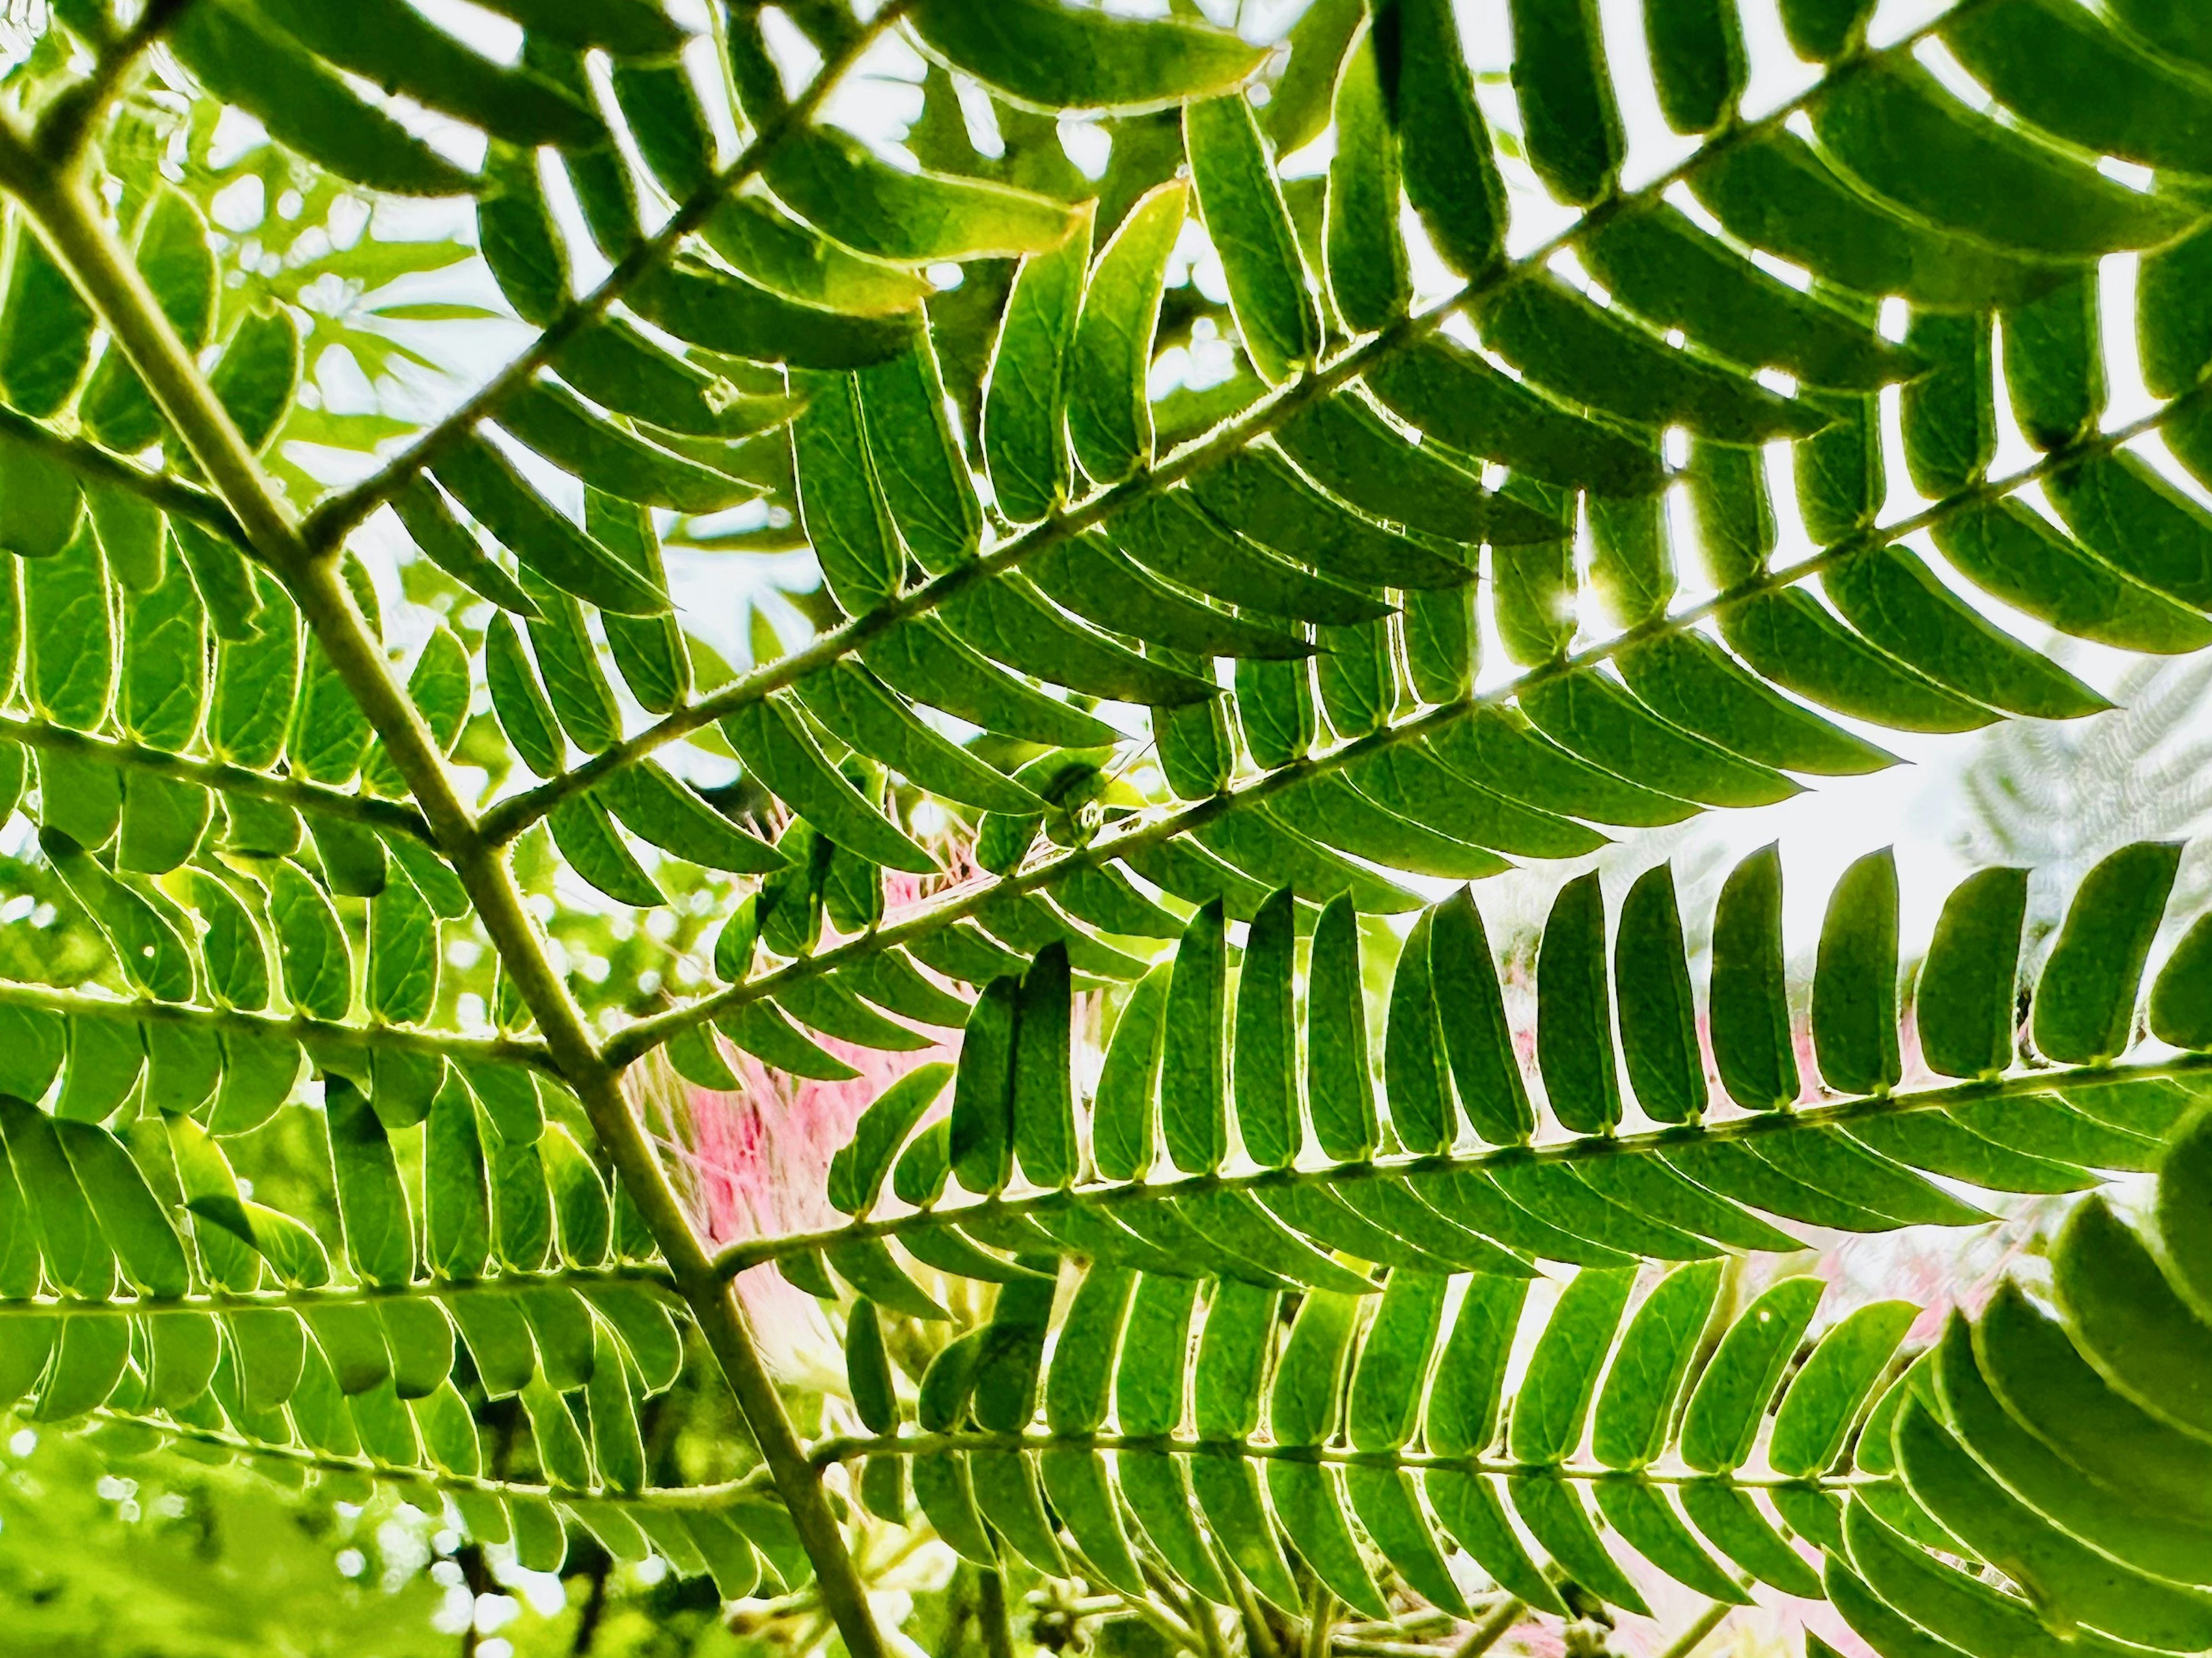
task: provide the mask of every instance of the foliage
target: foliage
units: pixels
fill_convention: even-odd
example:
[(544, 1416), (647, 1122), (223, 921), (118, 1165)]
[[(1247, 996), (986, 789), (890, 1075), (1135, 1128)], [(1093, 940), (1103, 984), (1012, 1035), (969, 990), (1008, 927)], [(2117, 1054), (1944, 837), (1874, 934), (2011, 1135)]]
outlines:
[[(2164, 817), (2033, 841), (2065, 919), (2040, 951), (2018, 826), (1950, 898), (1909, 977), (1891, 856), (1859, 861), (1831, 895), (1803, 1021), (1785, 974), (1778, 853), (1744, 859), (1720, 889), (1701, 991), (1663, 861), (1609, 908), (1595, 873), (1564, 880), (1537, 940), (1492, 950), (1483, 882), (1894, 763), (1885, 735), (2019, 729), (2031, 753), (2110, 707), (2071, 641), (2149, 660), (2210, 646), (2212, 33), (2156, 0), (1966, 0), (1899, 33), (1857, 0), (1783, 0), (1771, 39), (1724, 0), (1510, 0), (1500, 39), (1468, 38), (1451, 0), (1335, 0), (1133, 15), (1063, 0), (727, 1), (487, 0), (479, 12), (388, 0), (58, 0), (8, 15), (0, 149), (0, 801), (16, 815), (0, 875), (0, 1398), (117, 1467), (234, 1460), (315, 1497), (294, 1511), (208, 1497), (284, 1570), (337, 1501), (408, 1503), (452, 1536), (450, 1571), (591, 1570), (569, 1640), (674, 1651), (1059, 1647), (1265, 1653), (1448, 1631), (1472, 1655), (1532, 1620), (1578, 1651), (1685, 1591), (1710, 1603), (1662, 1637), (1686, 1652), (1758, 1585), (1831, 1611), (1881, 1658), (2212, 1647), (2201, 1541), (2211, 1286), (2200, 1221), (2212, 942)], [(1802, 1257), (1839, 1236), (1960, 1227), (2079, 1192), (2049, 1258), (1936, 1332), (1908, 1303), (1827, 1308)], [(2148, 1235), (2090, 1188), (2158, 1172)], [(842, 1390), (787, 1363), (817, 1320), (842, 1359)], [(2147, 400), (2107, 385), (2106, 334), (2134, 337)], [(799, 1182), (776, 1135), (842, 1151)], [(175, 1574), (183, 1532), (152, 1528), (145, 1571)], [(1648, 82), (1673, 148), (1621, 114)]]

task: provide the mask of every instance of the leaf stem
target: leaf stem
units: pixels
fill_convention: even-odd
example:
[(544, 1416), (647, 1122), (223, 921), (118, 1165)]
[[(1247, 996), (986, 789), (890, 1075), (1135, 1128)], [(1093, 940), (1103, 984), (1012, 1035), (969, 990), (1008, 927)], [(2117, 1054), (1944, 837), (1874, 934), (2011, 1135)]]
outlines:
[(117, 769), (146, 773), (223, 793), (255, 798), (310, 813), (401, 834), (434, 846), (434, 837), (422, 814), (404, 804), (271, 774), (232, 764), (169, 752), (128, 739), (95, 736), (33, 716), (0, 714), (0, 741), (50, 752), (58, 752)]
[(1518, 1623), (1526, 1609), (1524, 1604), (1517, 1598), (1507, 1596), (1489, 1611), (1460, 1645), (1454, 1649), (1452, 1658), (1477, 1658), (1487, 1652)]
[(608, 1268), (569, 1268), (554, 1272), (511, 1272), (484, 1278), (434, 1278), (397, 1287), (362, 1284), (317, 1289), (258, 1291), (218, 1291), (158, 1300), (143, 1297), (107, 1299), (12, 1297), (0, 1300), (0, 1325), (12, 1319), (64, 1320), (139, 1316), (152, 1311), (196, 1311), (216, 1314), (286, 1308), (305, 1310), (353, 1306), (371, 1306), (404, 1300), (453, 1301), (480, 1297), (526, 1294), (550, 1287), (588, 1291), (597, 1286), (623, 1285), (650, 1291), (657, 1299), (681, 1303), (666, 1269), (647, 1266), (628, 1266)]
[(1307, 1602), (1307, 1620), (1299, 1658), (1329, 1658), (1333, 1635), (1340, 1606), (1335, 1595), (1316, 1578), (1310, 1587)]
[[(921, 1455), (950, 1452), (1077, 1450), (1243, 1459), (1262, 1463), (1281, 1461), (1399, 1470), (1429, 1470), (1510, 1476), (1542, 1473), (1577, 1480), (1623, 1479), (1622, 1471), (1591, 1464), (1532, 1464), (1481, 1455), (1451, 1456), (1405, 1450), (1364, 1451), (1336, 1447), (1279, 1446), (1250, 1440), (1207, 1441), (1175, 1436), (1133, 1436), (1110, 1433), (1055, 1434), (1040, 1429), (1005, 1434), (966, 1430), (872, 1436), (840, 1436), (820, 1442), (809, 1454), (818, 1467), (870, 1455)], [(1727, 1476), (1723, 1483), (1735, 1489), (1850, 1490), (1862, 1478), (1848, 1475), (1804, 1479), (1778, 1476)], [(1712, 1480), (1717, 1477), (1692, 1470), (1673, 1471), (1638, 1470), (1632, 1478), (1654, 1485), (1682, 1485)]]
[(1496, 1147), (1421, 1157), (1379, 1157), (1368, 1161), (1068, 1187), (915, 1211), (882, 1220), (858, 1220), (829, 1230), (743, 1240), (718, 1256), (719, 1270), (732, 1275), (763, 1263), (866, 1238), (882, 1238), (975, 1219), (1051, 1214), (1062, 1210), (1139, 1204), (1224, 1191), (1259, 1193), (1300, 1186), (1328, 1186), (1486, 1169), (1508, 1161), (1574, 1163), (1610, 1157), (1650, 1156), (1714, 1141), (1746, 1140), (1844, 1126), (1867, 1120), (2051, 1093), (2063, 1097), (2069, 1085), (2212, 1074), (2212, 1054), (2189, 1054), (2131, 1066), (2033, 1071), (2003, 1078), (1724, 1119), (1691, 1127), (1671, 1127), (1618, 1136), (1594, 1135), (1528, 1146)]
[(398, 1026), (342, 1024), (296, 1015), (289, 1017), (229, 1009), (103, 996), (0, 979), (0, 1005), (33, 1009), (70, 1017), (118, 1023), (185, 1024), (269, 1038), (291, 1037), (318, 1057), (333, 1052), (387, 1050), (434, 1055), (468, 1063), (523, 1065), (550, 1072), (556, 1070), (544, 1044), (516, 1037), (473, 1038)]
[(994, 1570), (977, 1569), (978, 1621), (988, 1658), (1016, 1658), (1003, 1575)]
[(218, 496), (170, 474), (149, 472), (99, 445), (56, 434), (40, 422), (16, 410), (0, 406), (0, 440), (33, 451), (94, 483), (103, 483), (137, 495), (173, 515), (195, 522), (247, 553), (253, 550), (241, 525)]
[(161, 1415), (100, 1406), (88, 1413), (94, 1420), (148, 1429), (175, 1440), (219, 1447), (238, 1455), (326, 1473), (362, 1475), (389, 1484), (430, 1491), (462, 1491), (517, 1499), (582, 1499), (640, 1509), (677, 1510), (714, 1509), (761, 1492), (764, 1484), (757, 1473), (734, 1480), (700, 1486), (652, 1487), (632, 1494), (594, 1488), (580, 1490), (453, 1473), (431, 1468), (396, 1465), (366, 1458), (347, 1458), (252, 1439), (238, 1434), (180, 1423)]
[(1659, 1658), (1690, 1658), (1710, 1636), (1721, 1626), (1737, 1608), (1733, 1603), (1715, 1600), (1665, 1649)]

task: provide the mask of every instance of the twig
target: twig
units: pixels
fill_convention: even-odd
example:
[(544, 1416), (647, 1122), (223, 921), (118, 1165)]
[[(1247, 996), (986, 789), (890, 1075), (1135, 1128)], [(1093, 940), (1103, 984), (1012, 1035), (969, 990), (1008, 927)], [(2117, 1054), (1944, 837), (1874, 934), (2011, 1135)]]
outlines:
[(1737, 1608), (1734, 1603), (1716, 1600), (1672, 1643), (1664, 1650), (1660, 1658), (1688, 1658)]
[(1508, 1596), (1492, 1607), (1466, 1638), (1452, 1652), (1451, 1658), (1477, 1658), (1488, 1651), (1519, 1622), (1527, 1607), (1518, 1598)]
[(986, 1570), (978, 1571), (978, 1617), (988, 1658), (1016, 1658), (1003, 1578), (998, 1571)]
[(1307, 1608), (1307, 1625), (1300, 1658), (1328, 1658), (1332, 1648), (1332, 1636), (1340, 1604), (1331, 1590), (1316, 1578), (1309, 1593)]
[(144, 54), (178, 21), (192, 0), (147, 0), (138, 20), (131, 28), (100, 43), (100, 53), (88, 78), (65, 91), (50, 107), (31, 138), (32, 145), (58, 170), (70, 167), (81, 157), (97, 118), (125, 80), (135, 71)]

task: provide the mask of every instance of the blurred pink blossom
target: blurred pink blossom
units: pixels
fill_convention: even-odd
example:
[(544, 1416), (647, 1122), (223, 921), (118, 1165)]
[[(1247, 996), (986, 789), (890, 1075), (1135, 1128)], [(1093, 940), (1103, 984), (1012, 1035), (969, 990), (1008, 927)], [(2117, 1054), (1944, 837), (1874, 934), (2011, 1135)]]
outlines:
[[(709, 1032), (739, 1086), (732, 1091), (706, 1088), (666, 1072), (647, 1109), (647, 1127), (658, 1139), (694, 1225), (713, 1250), (746, 1238), (823, 1230), (842, 1220), (825, 1197), (829, 1166), (836, 1152), (850, 1140), (858, 1117), (880, 1092), (919, 1063), (957, 1058), (957, 1032), (923, 1051), (892, 1054), (818, 1034), (817, 1044), (858, 1074), (840, 1083), (799, 1078), (776, 1070)], [(769, 1266), (738, 1275), (737, 1287), (773, 1367), (787, 1381), (813, 1380), (823, 1369), (842, 1376), (842, 1362), (820, 1308)], [(961, 849), (939, 847), (949, 872), (933, 878), (892, 873), (886, 880), (886, 915), (917, 908), (974, 874)]]

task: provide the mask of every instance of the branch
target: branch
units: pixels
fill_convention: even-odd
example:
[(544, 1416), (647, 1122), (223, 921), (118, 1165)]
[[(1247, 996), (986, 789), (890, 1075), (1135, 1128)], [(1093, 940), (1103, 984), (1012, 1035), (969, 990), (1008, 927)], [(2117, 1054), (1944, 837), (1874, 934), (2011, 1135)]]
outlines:
[(118, 769), (143, 772), (231, 794), (248, 795), (322, 817), (338, 818), (404, 835), (434, 846), (434, 838), (422, 815), (408, 805), (226, 763), (172, 753), (130, 740), (95, 736), (32, 716), (0, 714), (0, 741), (61, 753)]
[(191, 520), (245, 551), (253, 551), (242, 527), (217, 495), (168, 474), (149, 472), (99, 445), (56, 434), (40, 422), (11, 409), (0, 406), (0, 440), (32, 450), (90, 482), (107, 484), (140, 496), (173, 515)]
[(386, 1049), (441, 1056), (465, 1064), (519, 1064), (560, 1075), (544, 1043), (511, 1037), (477, 1038), (391, 1025), (355, 1025), (320, 1020), (302, 1015), (284, 1016), (183, 1004), (100, 996), (0, 979), (0, 1005), (29, 1008), (70, 1017), (118, 1023), (188, 1024), (271, 1038), (290, 1037), (309, 1048)]
[(763, 1483), (757, 1473), (733, 1480), (697, 1486), (649, 1487), (633, 1494), (600, 1488), (579, 1489), (459, 1475), (425, 1467), (396, 1465), (366, 1458), (345, 1458), (249, 1438), (236, 1433), (189, 1425), (157, 1414), (99, 1407), (88, 1413), (93, 1420), (149, 1429), (167, 1438), (221, 1448), (235, 1455), (325, 1473), (364, 1475), (389, 1484), (437, 1491), (461, 1491), (504, 1498), (549, 1500), (577, 1499), (607, 1503), (627, 1508), (668, 1510), (714, 1509), (761, 1491)]
[(1034, 1429), (1014, 1434), (961, 1430), (944, 1432), (842, 1436), (824, 1442), (809, 1454), (817, 1466), (826, 1467), (871, 1455), (916, 1455), (978, 1450), (1036, 1452), (1056, 1448), (1193, 1456), (1200, 1455), (1258, 1462), (1297, 1461), (1389, 1469), (1433, 1470), (1510, 1476), (1540, 1471), (1580, 1481), (1632, 1478), (1664, 1486), (1720, 1480), (1738, 1489), (1850, 1490), (1869, 1478), (1857, 1474), (1798, 1479), (1778, 1476), (1714, 1475), (1688, 1469), (1668, 1473), (1648, 1468), (1629, 1472), (1593, 1464), (1534, 1464), (1480, 1455), (1448, 1456), (1408, 1450), (1364, 1451), (1334, 1446), (1279, 1446), (1243, 1439), (1200, 1440), (1194, 1436), (1133, 1436), (1110, 1433), (1060, 1434)]
[(1526, 1611), (1525, 1605), (1516, 1597), (1507, 1596), (1491, 1609), (1462, 1644), (1454, 1649), (1453, 1658), (1476, 1658), (1488, 1651), (1517, 1624)]
[(307, 1290), (218, 1291), (155, 1300), (144, 1297), (28, 1297), (0, 1299), (0, 1322), (15, 1318), (72, 1320), (136, 1316), (152, 1311), (198, 1311), (213, 1315), (288, 1308), (303, 1311), (347, 1306), (367, 1306), (411, 1298), (448, 1301), (530, 1293), (542, 1289), (564, 1287), (585, 1291), (601, 1286), (624, 1285), (651, 1291), (659, 1298), (679, 1306), (670, 1273), (658, 1266), (625, 1265), (600, 1268), (568, 1268), (538, 1272), (508, 1272), (485, 1278), (434, 1278), (400, 1286), (361, 1284)]
[(1235, 457), (1305, 409), (1438, 332), (1451, 317), (1542, 272), (1552, 257), (1618, 218), (1650, 207), (1670, 187), (1739, 145), (1775, 131), (1845, 77), (1867, 66), (1903, 53), (1985, 0), (1966, 0), (1964, 4), (1888, 46), (1839, 61), (1819, 83), (1759, 118), (1723, 128), (1677, 166), (1634, 192), (1610, 197), (1517, 262), (1495, 264), (1425, 312), (1411, 314), (1325, 363), (1287, 380), (1223, 426), (1187, 443), (1126, 481), (1064, 507), (991, 551), (823, 635), (806, 647), (751, 671), (705, 698), (674, 712), (575, 768), (495, 805), (483, 817), (485, 833), (502, 843), (606, 774), (831, 664), (909, 620), (930, 613), (970, 588), (1011, 570), (1074, 535)]
[(1681, 1634), (1667, 1647), (1659, 1658), (1691, 1658), (1698, 1648), (1737, 1608), (1734, 1604), (1717, 1600), (1710, 1603), (1703, 1613), (1685, 1628)]
[[(2150, 414), (2122, 427), (2065, 445), (2003, 479), (1983, 480), (1889, 525), (1868, 527), (1784, 569), (1770, 570), (1721, 594), (1518, 675), (1515, 678), (1382, 726), (1373, 732), (1231, 785), (1218, 793), (1147, 818), (1133, 818), (1081, 847), (1059, 852), (1003, 878), (953, 890), (939, 902), (836, 945), (623, 1028), (606, 1046), (611, 1062), (624, 1066), (683, 1031), (782, 989), (941, 930), (1011, 896), (1045, 890), (1077, 869), (1098, 865), (1176, 837), (1389, 749), (1435, 734), (1482, 707), (1506, 704), (1534, 686), (1596, 666), (1634, 646), (1681, 633), (1749, 597), (1790, 587), (1854, 556), (1905, 538), (1997, 501), (2056, 471), (2112, 451), (2212, 400), (2211, 378)], [(545, 793), (543, 787), (501, 804), (510, 806)], [(501, 817), (496, 809), (484, 819), (488, 827)]]
[(785, 139), (805, 125), (853, 64), (902, 15), (911, 0), (890, 0), (836, 57), (825, 63), (800, 97), (763, 124), (732, 163), (683, 203), (656, 234), (631, 249), (591, 293), (567, 307), (525, 350), (456, 410), (367, 479), (321, 503), (308, 516), (301, 531), (307, 546), (319, 553), (337, 544), (411, 478), (434, 462), (550, 361), (561, 347), (599, 319), (623, 296), (672, 257), (685, 237), (702, 225), (730, 194), (760, 172), (769, 156)]
[(125, 80), (135, 72), (145, 53), (179, 18), (192, 0), (147, 0), (139, 19), (130, 29), (100, 42), (99, 55), (89, 76), (62, 94), (42, 117), (31, 139), (32, 147), (58, 170), (71, 167), (80, 158), (98, 118)]
[(2212, 1054), (2191, 1054), (2132, 1066), (2034, 1071), (2002, 1078), (1844, 1101), (1828, 1105), (1747, 1114), (1689, 1127), (1669, 1127), (1624, 1135), (1593, 1135), (1534, 1145), (1496, 1147), (1423, 1156), (1391, 1155), (1358, 1162), (1089, 1185), (937, 1206), (885, 1218), (853, 1221), (834, 1230), (738, 1241), (717, 1257), (720, 1269), (731, 1276), (760, 1264), (868, 1238), (886, 1238), (967, 1221), (1094, 1208), (1105, 1210), (1224, 1191), (1264, 1192), (1302, 1186), (1326, 1187), (1465, 1170), (1479, 1172), (1498, 1163), (1560, 1163), (1571, 1165), (1618, 1157), (1642, 1157), (1715, 1141), (1756, 1139), (1997, 1100), (2065, 1093), (2069, 1086), (2185, 1077), (2212, 1078)]

